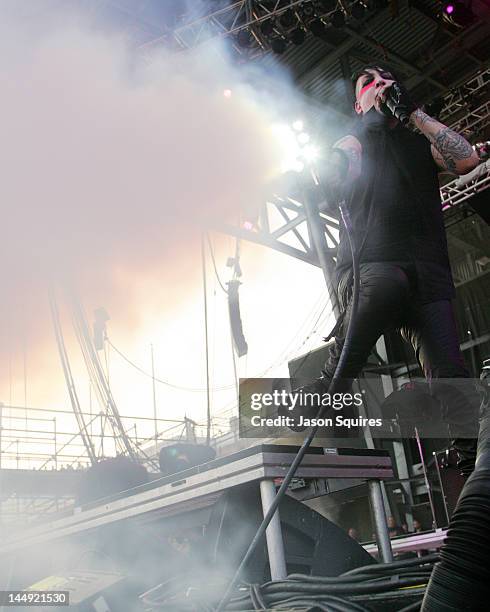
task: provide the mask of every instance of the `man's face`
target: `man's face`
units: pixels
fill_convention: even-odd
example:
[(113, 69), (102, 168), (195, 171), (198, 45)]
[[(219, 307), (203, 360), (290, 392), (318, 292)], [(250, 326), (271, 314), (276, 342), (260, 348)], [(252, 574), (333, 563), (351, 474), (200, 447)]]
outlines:
[(392, 74), (381, 69), (382, 68), (374, 69), (369, 68), (364, 71), (357, 80), (355, 88), (356, 101), (355, 104), (355, 110), (357, 114), (364, 114), (374, 107), (382, 115), (380, 94), (395, 81)]

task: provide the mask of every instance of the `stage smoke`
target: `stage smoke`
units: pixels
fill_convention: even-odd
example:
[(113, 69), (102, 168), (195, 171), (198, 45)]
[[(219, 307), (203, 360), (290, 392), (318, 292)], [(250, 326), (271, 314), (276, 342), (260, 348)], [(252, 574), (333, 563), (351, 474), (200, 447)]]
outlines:
[[(170, 314), (199, 282), (199, 236), (202, 226), (225, 220), (236, 222), (242, 206), (256, 207), (264, 198), (265, 186), (280, 166), (281, 153), (268, 128), (275, 119), (273, 99), (245, 84), (249, 76), (235, 69), (220, 46), (209, 44), (185, 53), (171, 53), (156, 45), (144, 50), (135, 50), (113, 24), (99, 22), (97, 16), (68, 13), (68, 4), (25, 2), (0, 3), (0, 88), (2, 95), (0, 119), (2, 180), (0, 184), (3, 234), (0, 243), (0, 277), (3, 283), (0, 310), (0, 357), (5, 364), (28, 346), (31, 372), (39, 365), (40, 352), (51, 332), (46, 296), (49, 283), (74, 284), (89, 310), (103, 305), (119, 323), (125, 322), (136, 328), (144, 314)], [(8, 368), (0, 370), (0, 383), (7, 381)], [(223, 97), (223, 89), (233, 90), (233, 97)], [(278, 98), (288, 98), (275, 86)]]

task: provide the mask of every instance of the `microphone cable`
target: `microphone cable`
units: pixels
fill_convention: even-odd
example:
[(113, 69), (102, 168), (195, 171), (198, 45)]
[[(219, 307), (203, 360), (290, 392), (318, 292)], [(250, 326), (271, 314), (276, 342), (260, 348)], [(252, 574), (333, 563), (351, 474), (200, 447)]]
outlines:
[[(261, 523), (229, 585), (216, 609), (216, 612), (223, 612), (244, 569), (261, 540), (289, 486), (303, 458), (316, 435), (319, 425), (315, 425), (304, 440), (293, 461), (269, 509)], [(353, 287), (351, 312), (342, 349), (337, 366), (326, 393), (333, 393), (339, 381), (352, 344), (353, 330), (358, 308), (360, 283), (360, 275), (359, 254), (355, 246), (353, 234), (353, 228), (348, 211), (343, 200), (339, 205), (341, 216), (345, 226), (352, 255), (353, 269)], [(327, 406), (321, 406), (316, 418), (320, 419), (326, 411)]]

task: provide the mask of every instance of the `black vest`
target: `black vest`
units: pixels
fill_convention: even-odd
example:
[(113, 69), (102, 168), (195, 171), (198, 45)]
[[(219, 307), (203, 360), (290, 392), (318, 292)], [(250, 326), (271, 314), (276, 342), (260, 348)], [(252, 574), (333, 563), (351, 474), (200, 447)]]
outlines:
[[(354, 237), (357, 248), (361, 248), (360, 262), (390, 262), (410, 265), (416, 271), (417, 297), (424, 302), (442, 299), (451, 299), (454, 295), (454, 288), (450, 269), (438, 180), (438, 169), (431, 155), (430, 144), (426, 138), (399, 125), (392, 129), (384, 125), (363, 125), (356, 135), (362, 146), (362, 166), (361, 175), (348, 193), (346, 201), (354, 229)], [(340, 233), (340, 243), (337, 259), (337, 278), (341, 277), (353, 264), (345, 228), (341, 222)]]

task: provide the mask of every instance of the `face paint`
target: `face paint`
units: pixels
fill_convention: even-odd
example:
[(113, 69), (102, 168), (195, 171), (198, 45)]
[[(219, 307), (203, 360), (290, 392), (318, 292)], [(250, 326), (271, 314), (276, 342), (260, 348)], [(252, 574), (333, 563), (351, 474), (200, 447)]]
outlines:
[(359, 98), (369, 89), (375, 85), (374, 78), (371, 78), (371, 81), (364, 85), (361, 89), (359, 93)]
[[(358, 99), (368, 90), (375, 85), (375, 76), (370, 72), (368, 73), (364, 73), (368, 78), (368, 82), (361, 88), (359, 92)], [(380, 69), (378, 72), (381, 78), (389, 80), (395, 80), (394, 79), (391, 73), (384, 71)]]

